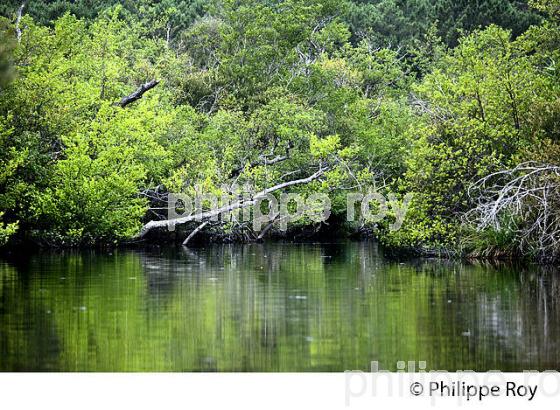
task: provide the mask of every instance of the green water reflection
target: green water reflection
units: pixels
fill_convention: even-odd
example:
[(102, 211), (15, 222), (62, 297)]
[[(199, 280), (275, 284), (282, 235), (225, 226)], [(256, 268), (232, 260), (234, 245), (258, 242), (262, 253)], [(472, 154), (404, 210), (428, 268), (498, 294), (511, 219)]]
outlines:
[(554, 271), (469, 265), (435, 260), (400, 263), (384, 259), (372, 243), (314, 244), (301, 245), (273, 243), (241, 246), (227, 245), (191, 250), (139, 251), (117, 251), (111, 254), (88, 252), (46, 253), (0, 261), (0, 371), (341, 371), (349, 369), (369, 370), (370, 361), (379, 361), (383, 368), (395, 370), (398, 361), (426, 361), (428, 369), (486, 371), (494, 368), (507, 371), (560, 369), (560, 276)]

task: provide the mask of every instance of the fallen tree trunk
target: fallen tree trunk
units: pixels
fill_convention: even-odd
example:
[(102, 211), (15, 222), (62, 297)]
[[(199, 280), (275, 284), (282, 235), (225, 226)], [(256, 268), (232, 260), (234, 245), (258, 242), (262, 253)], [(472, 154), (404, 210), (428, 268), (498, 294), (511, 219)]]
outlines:
[(131, 94), (122, 98), (118, 104), (121, 108), (125, 108), (128, 105), (142, 98), (145, 93), (159, 84), (159, 81), (155, 79), (143, 84), (135, 91)]
[(237, 209), (243, 209), (254, 205), (260, 200), (265, 198), (269, 194), (292, 186), (306, 184), (311, 182), (321, 177), (329, 168), (323, 168), (306, 178), (285, 182), (266, 189), (258, 193), (249, 200), (243, 200), (221, 207), (217, 209), (180, 218), (169, 220), (151, 221), (145, 224), (135, 239), (139, 239), (143, 238), (151, 231), (155, 229), (168, 228), (189, 223), (195, 221), (204, 221), (220, 215), (229, 213)]

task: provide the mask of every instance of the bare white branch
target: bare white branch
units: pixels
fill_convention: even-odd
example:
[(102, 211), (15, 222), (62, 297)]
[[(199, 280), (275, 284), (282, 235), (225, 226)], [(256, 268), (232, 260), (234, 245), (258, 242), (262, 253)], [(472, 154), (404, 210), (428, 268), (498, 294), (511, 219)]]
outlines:
[(480, 231), (490, 228), (498, 231), (505, 228), (514, 230), (520, 249), (529, 251), (547, 259), (556, 258), (560, 253), (560, 166), (528, 162), (519, 165), (513, 169), (496, 172), (485, 177), (475, 183), (469, 190), (469, 196), (476, 204), (474, 208), (465, 215), (465, 220)]
[(15, 28), (17, 37), (18, 44), (19, 43), (21, 42), (22, 32), (20, 25), (23, 14), (23, 11), (25, 7), (25, 3), (26, 2), (22, 3), (18, 10), (15, 24)]

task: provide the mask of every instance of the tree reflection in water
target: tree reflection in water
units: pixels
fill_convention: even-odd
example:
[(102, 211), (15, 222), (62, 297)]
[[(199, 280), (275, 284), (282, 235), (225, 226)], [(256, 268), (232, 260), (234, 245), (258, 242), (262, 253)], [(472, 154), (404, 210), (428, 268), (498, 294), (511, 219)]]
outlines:
[(397, 261), (386, 259), (374, 244), (349, 242), (337, 244), (294, 244), (278, 243), (212, 246), (203, 249), (140, 251), (42, 253), (0, 262), (0, 370), (8, 371), (319, 371), (368, 370), (371, 361), (378, 361), (384, 369), (396, 370), (397, 361), (426, 361), (428, 369), (484, 371), (494, 369), (508, 371), (560, 369), (560, 278), (555, 268), (519, 267), (508, 265), (470, 264), (438, 260)]

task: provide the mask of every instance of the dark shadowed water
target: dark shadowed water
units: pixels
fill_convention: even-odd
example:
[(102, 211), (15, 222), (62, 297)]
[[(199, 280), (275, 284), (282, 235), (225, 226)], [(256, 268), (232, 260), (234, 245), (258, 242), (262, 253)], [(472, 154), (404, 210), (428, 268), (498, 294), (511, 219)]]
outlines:
[(401, 263), (384, 259), (373, 243), (320, 244), (274, 244), (228, 245), (188, 250), (42, 253), (0, 261), (0, 371), (341, 371), (351, 369), (368, 370), (372, 361), (379, 361), (381, 368), (396, 370), (398, 361), (425, 361), (428, 369), (483, 371), (493, 369), (508, 371), (560, 369), (560, 275), (554, 270), (473, 265), (437, 260), (429, 260)]

